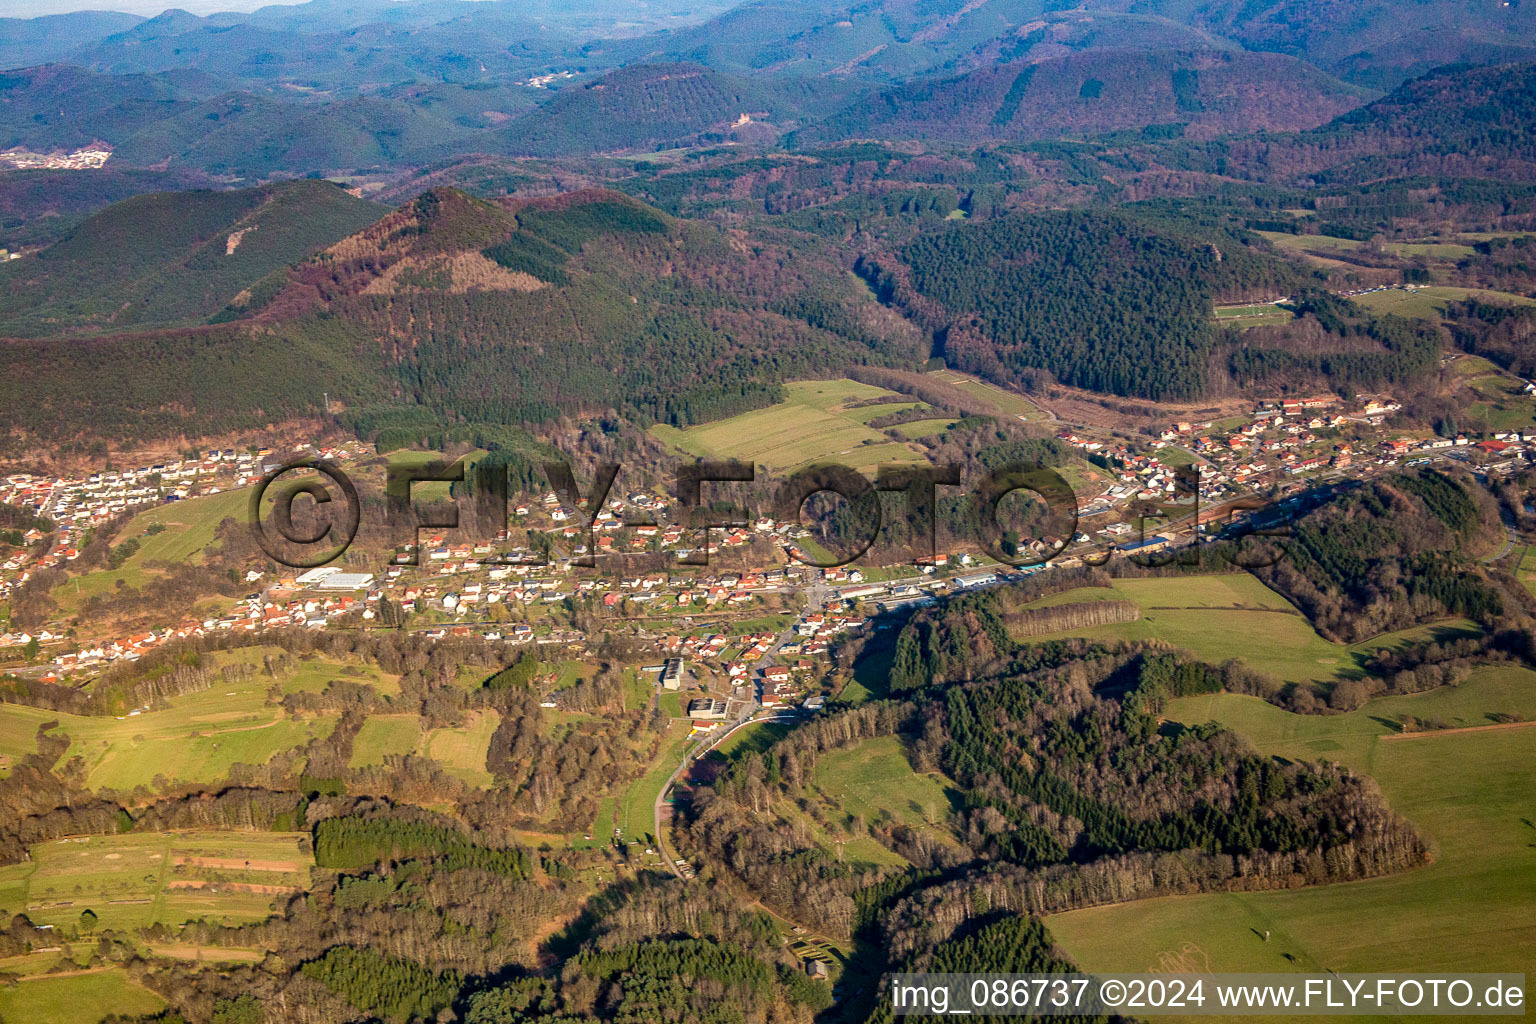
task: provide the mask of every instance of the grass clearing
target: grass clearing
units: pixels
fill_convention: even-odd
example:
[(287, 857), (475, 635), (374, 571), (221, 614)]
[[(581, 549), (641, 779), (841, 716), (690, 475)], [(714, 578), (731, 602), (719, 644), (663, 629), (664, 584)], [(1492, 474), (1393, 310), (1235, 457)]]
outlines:
[(358, 661), (338, 661), (312, 653), (300, 656), (290, 654), (275, 646), (263, 645), (208, 654), (215, 667), (243, 664), (253, 666), (258, 672), (253, 678), (265, 684), (269, 679), (265, 671), (265, 658), (286, 659), (293, 670), (277, 678), (283, 693), (322, 692), (332, 681), (343, 680), (372, 686), (382, 694), (393, 695), (399, 693), (399, 675), (385, 672), (377, 666)]
[(950, 418), (932, 418), (905, 422), (889, 429), (907, 439), (914, 440), (927, 436), (941, 434), (953, 427), (956, 421)]
[(36, 750), (36, 728), (45, 722), (58, 721), (56, 731), (68, 734), (73, 742), (64, 758), (80, 757), (86, 766), (88, 787), (130, 790), (139, 785), (153, 786), (158, 775), (171, 782), (215, 782), (227, 777), (231, 764), (262, 764), (274, 754), (328, 734), (336, 722), (336, 715), (290, 718), (279, 708), (266, 703), (265, 688), (254, 680), (233, 684), (218, 682), (209, 690), (174, 698), (167, 709), (118, 718), (102, 716), (79, 716), (10, 704), (0, 707), (0, 752), (19, 758)]
[(614, 819), (625, 840), (642, 838), (655, 832), (654, 803), (667, 779), (680, 762), (684, 750), (689, 742), (690, 726), (684, 722), (672, 722), (657, 757), (643, 775), (628, 787), (618, 802)]
[(1335, 645), (1318, 634), (1305, 617), (1284, 598), (1247, 573), (1208, 576), (1116, 580), (1112, 588), (1083, 588), (1056, 594), (1031, 606), (1043, 607), (1079, 601), (1128, 599), (1143, 609), (1140, 620), (1029, 637), (1032, 642), (1068, 636), (1082, 636), (1103, 640), (1164, 640), (1216, 665), (1234, 657), (1283, 680), (1327, 682), (1359, 673), (1359, 666), (1379, 649), (1439, 635), (1476, 629), (1469, 621), (1458, 620), (1386, 634), (1354, 645)]
[(1379, 314), (1394, 314), (1411, 318), (1434, 319), (1439, 317), (1447, 303), (1475, 296), (1486, 301), (1518, 305), (1536, 305), (1536, 300), (1506, 292), (1448, 286), (1428, 286), (1410, 291), (1403, 289), (1390, 289), (1353, 297), (1353, 301)]
[(63, 613), (72, 615), (86, 599), (110, 592), (120, 580), (129, 588), (140, 588), (154, 572), (154, 563), (201, 562), (205, 550), (214, 542), (218, 526), (227, 517), (243, 523), (250, 495), (250, 488), (240, 488), (205, 496), (157, 505), (133, 517), (113, 541), (114, 547), (135, 538), (141, 546), (117, 568), (92, 571), (72, 578), (55, 590), (53, 595)]
[(1297, 759), (1330, 758), (1374, 776), (1391, 804), (1431, 838), (1435, 863), (1406, 874), (1356, 883), (1278, 892), (1219, 894), (1152, 900), (1057, 915), (1047, 921), (1059, 944), (1088, 970), (1335, 971), (1531, 971), (1536, 964), (1536, 931), (1529, 926), (1536, 908), (1536, 829), (1531, 824), (1531, 794), (1536, 791), (1536, 727), (1392, 738), (1389, 721), (1405, 707), (1432, 708), (1474, 722), (1517, 704), (1536, 712), (1536, 674), (1520, 668), (1484, 668), (1456, 689), (1373, 701), (1358, 712), (1334, 716), (1296, 716), (1257, 700), (1229, 694), (1173, 701), (1169, 716), (1190, 723), (1213, 718), (1243, 734), (1264, 752)]
[(911, 767), (899, 737), (887, 736), (863, 742), (854, 747), (825, 754), (818, 758), (812, 780), (828, 800), (849, 814), (858, 815), (871, 824), (891, 819), (947, 837), (947, 828), (958, 793), (948, 779), (938, 774), (920, 774)]
[(475, 787), (488, 788), (495, 782), (485, 766), (491, 738), (500, 722), (499, 714), (493, 711), (479, 711), (468, 713), (464, 726), (426, 730), (422, 718), (415, 715), (373, 715), (366, 720), (354, 741), (351, 767), (385, 764), (387, 756), (413, 754), (437, 760), (446, 771)]
[(0, 987), (0, 1021), (34, 1024), (95, 1024), (111, 1014), (134, 1016), (152, 1014), (165, 1007), (166, 1003), (156, 994), (131, 981), (126, 970), (114, 968), (67, 976), (30, 978), (12, 987)]
[(495, 781), (486, 768), (487, 757), (492, 737), (500, 722), (500, 713), (488, 710), (470, 713), (463, 727), (434, 729), (427, 734), (422, 753), (442, 764), (449, 773), (478, 788), (490, 788)]
[(792, 382), (785, 385), (786, 402), (684, 430), (659, 424), (651, 429), (652, 435), (688, 455), (736, 459), (758, 463), (777, 473), (821, 460), (834, 459), (861, 470), (883, 462), (919, 462), (922, 456), (905, 445), (890, 441), (886, 434), (865, 425), (864, 420), (896, 410), (897, 405), (845, 408), (847, 403), (883, 396), (899, 397), (894, 392), (846, 380)]
[(1034, 403), (1023, 395), (1004, 389), (993, 384), (950, 371), (940, 371), (938, 379), (959, 389), (964, 392), (993, 406), (1005, 415), (1010, 415), (1026, 420), (1043, 420), (1047, 418), (1044, 412)]
[(1295, 313), (1290, 310), (1274, 304), (1250, 304), (1252, 305), (1218, 306), (1214, 307), (1214, 316), (1218, 324), (1224, 326), (1242, 328), (1286, 323), (1294, 319)]
[(712, 753), (728, 760), (740, 755), (755, 754), (763, 752), (776, 741), (789, 733), (794, 727), (794, 723), (786, 722), (756, 722), (738, 729), (716, 747)]

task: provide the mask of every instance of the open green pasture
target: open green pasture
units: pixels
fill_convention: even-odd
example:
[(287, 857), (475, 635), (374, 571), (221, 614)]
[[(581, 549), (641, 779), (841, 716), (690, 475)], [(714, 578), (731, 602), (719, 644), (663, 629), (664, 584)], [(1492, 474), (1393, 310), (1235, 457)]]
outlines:
[(387, 756), (414, 754), (438, 761), (446, 771), (473, 786), (489, 787), (494, 781), (486, 768), (486, 758), (492, 736), (501, 718), (496, 711), (487, 710), (469, 713), (463, 726), (428, 729), (419, 715), (372, 715), (364, 723), (354, 741), (351, 765), (355, 767), (383, 764)]
[(155, 1013), (167, 1005), (158, 995), (130, 980), (127, 970), (121, 968), (93, 969), (90, 973), (30, 977), (11, 987), (0, 987), (0, 1021), (4, 1024), (95, 1024), (111, 1014), (134, 1016)]
[(1216, 720), (1245, 735), (1263, 752), (1294, 759), (1338, 761), (1376, 778), (1390, 804), (1424, 832), (1435, 851), (1432, 864), (1403, 874), (1356, 883), (1273, 892), (1220, 894), (1150, 900), (1053, 916), (1048, 923), (1059, 944), (1087, 969), (1138, 971), (1536, 971), (1536, 820), (1536, 727), (1514, 725), (1397, 736), (1393, 720), (1405, 713), (1487, 725), (1491, 713), (1536, 712), (1536, 674), (1522, 668), (1484, 668), (1458, 688), (1373, 701), (1354, 714), (1298, 717), (1253, 698), (1224, 694), (1173, 701), (1168, 717), (1188, 723)]
[(264, 686), (254, 679), (234, 684), (216, 682), (212, 689), (171, 699), (169, 708), (121, 717), (71, 715), (13, 704), (0, 705), (0, 752), (18, 758), (35, 751), (38, 726), (57, 721), (54, 731), (66, 734), (73, 740), (64, 760), (80, 757), (86, 768), (89, 788), (130, 790), (139, 785), (152, 785), (158, 775), (171, 782), (215, 782), (227, 777), (232, 763), (262, 764), (274, 754), (330, 733), (336, 716), (288, 717), (280, 708), (267, 704)]
[(818, 759), (813, 774), (813, 781), (827, 799), (848, 814), (860, 816), (870, 824), (889, 818), (945, 838), (958, 794), (952, 783), (941, 775), (919, 773), (909, 764), (899, 737), (887, 736), (865, 741), (854, 747), (825, 754)]
[(116, 569), (99, 569), (72, 577), (55, 590), (53, 596), (65, 613), (72, 613), (85, 599), (111, 591), (120, 579), (129, 588), (139, 588), (153, 572), (154, 563), (202, 562), (203, 553), (214, 541), (218, 525), (228, 517), (243, 522), (250, 491), (247, 487), (159, 505), (135, 515), (112, 541), (114, 547), (136, 538), (140, 547)]
[(1029, 637), (1031, 642), (1073, 635), (1105, 640), (1164, 640), (1216, 665), (1234, 657), (1283, 680), (1325, 682), (1357, 674), (1362, 663), (1379, 649), (1454, 632), (1475, 632), (1475, 627), (1464, 619), (1385, 634), (1354, 645), (1337, 645), (1322, 638), (1294, 606), (1249, 573), (1223, 575), (1116, 580), (1112, 588), (1081, 588), (1054, 595), (1031, 606), (1038, 607), (1093, 600), (1133, 600), (1142, 610), (1139, 620)]
[(848, 403), (883, 396), (897, 397), (893, 392), (849, 380), (791, 382), (785, 385), (786, 402), (685, 430), (661, 425), (651, 427), (652, 434), (685, 454), (752, 461), (776, 472), (792, 469), (816, 461), (833, 460), (861, 470), (884, 463), (920, 461), (921, 457), (913, 448), (891, 441), (885, 433), (865, 425), (865, 420), (902, 407), (895, 404), (846, 408)]

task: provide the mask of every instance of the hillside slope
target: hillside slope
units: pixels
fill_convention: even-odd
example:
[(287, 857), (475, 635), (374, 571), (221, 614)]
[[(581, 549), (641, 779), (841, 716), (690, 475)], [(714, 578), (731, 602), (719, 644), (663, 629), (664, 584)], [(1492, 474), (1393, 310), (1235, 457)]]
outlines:
[(981, 139), (1037, 139), (1090, 134), (1179, 122), (1222, 131), (1310, 129), (1369, 100), (1371, 96), (1291, 57), (1228, 51), (1168, 52), (1093, 50), (1036, 62), (1008, 62), (947, 79), (912, 82), (884, 91), (801, 133), (806, 140), (828, 141), (841, 138), (930, 138), (966, 141)]
[(386, 208), (353, 197), (327, 181), (298, 181), (245, 190), (160, 193), (133, 197), (92, 215), (67, 237), (34, 256), (0, 265), (0, 334), (19, 336), (198, 322), (219, 311), (242, 291), (272, 272), (294, 262), (379, 218)]
[[(881, 306), (827, 256), (766, 237), (749, 247), (711, 225), (675, 220), (621, 194), (593, 189), (546, 199), (491, 203), (439, 188), (292, 268), (271, 274), (224, 311), (213, 326), (92, 338), (3, 342), (4, 359), (15, 371), (0, 382), (1, 427), (35, 439), (92, 436), (124, 440), (218, 432), (315, 413), (323, 390), (355, 412), (360, 429), (429, 416), (474, 424), (535, 424), (566, 415), (616, 410), (630, 417), (687, 425), (767, 405), (779, 399), (778, 381), (836, 373), (855, 363), (918, 367), (930, 352), (926, 336)], [(68, 394), (69, 403), (36, 398)]]
[(739, 77), (720, 73), (694, 64), (663, 64), (631, 66), (558, 94), (553, 100), (491, 134), (488, 144), (494, 151), (514, 155), (547, 156), (652, 149), (728, 139), (766, 143), (799, 120), (843, 104), (853, 95), (843, 83)]

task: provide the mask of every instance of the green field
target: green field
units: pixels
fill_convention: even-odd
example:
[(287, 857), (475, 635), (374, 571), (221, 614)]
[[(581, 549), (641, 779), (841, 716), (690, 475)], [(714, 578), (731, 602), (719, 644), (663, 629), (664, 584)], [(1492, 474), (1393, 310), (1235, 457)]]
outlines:
[(383, 672), (375, 665), (359, 661), (338, 661), (313, 653), (300, 656), (291, 655), (276, 646), (261, 645), (207, 654), (217, 668), (237, 664), (252, 665), (257, 671), (255, 678), (265, 683), (268, 679), (264, 667), (266, 658), (285, 658), (292, 671), (279, 676), (278, 681), (284, 694), (300, 692), (322, 692), (331, 682), (341, 680), (372, 686), (382, 694), (393, 695), (399, 693), (399, 675)]
[(1469, 405), (1474, 426), (1488, 431), (1521, 429), (1536, 424), (1536, 396), (1527, 395), (1520, 380), (1496, 372), (1474, 377), (1466, 378), (1462, 381), (1478, 398)]
[(714, 748), (713, 754), (726, 759), (730, 759), (742, 754), (759, 754), (794, 728), (793, 722), (757, 722), (738, 729)]
[[(688, 746), (690, 727), (682, 722), (674, 722), (670, 726), (657, 758), (646, 772), (630, 786), (618, 800), (614, 820), (623, 833), (624, 840), (637, 839), (655, 832), (654, 803), (666, 780), (680, 762), (684, 749)], [(607, 836), (594, 833), (595, 839), (606, 840)], [(602, 816), (600, 812), (598, 827), (602, 825)]]
[(82, 912), (89, 909), (98, 917), (96, 928), (132, 929), (158, 922), (174, 925), (201, 918), (232, 922), (266, 919), (286, 893), (307, 888), (313, 859), (307, 851), (307, 835), (298, 833), (206, 831), (179, 833), (135, 833), (56, 840), (32, 846), (28, 862), (0, 868), (0, 906), (8, 915), (25, 912), (34, 922), (66, 929), (78, 926)]
[(1353, 297), (1352, 301), (1381, 314), (1394, 314), (1412, 318), (1433, 319), (1439, 316), (1448, 302), (1475, 296), (1491, 301), (1519, 305), (1536, 304), (1536, 300), (1505, 292), (1448, 286), (1428, 286), (1411, 291), (1394, 289)]
[(1198, 461), (1196, 456), (1185, 450), (1173, 447), (1164, 447), (1154, 452), (1154, 457), (1166, 466), (1177, 467), (1193, 465)]
[(472, 712), (463, 727), (425, 730), (422, 718), (415, 715), (373, 715), (366, 720), (354, 741), (351, 767), (383, 764), (387, 756), (414, 754), (438, 761), (445, 770), (473, 786), (484, 788), (491, 786), (494, 780), (485, 767), (491, 737), (499, 723), (499, 714), (493, 711)]
[[(136, 538), (141, 547), (117, 569), (103, 569), (78, 575), (56, 589), (53, 596), (65, 613), (72, 613), (86, 599), (110, 591), (120, 579), (128, 588), (138, 588), (144, 583), (153, 563), (201, 562), (203, 552), (214, 540), (218, 525), (227, 517), (243, 523), (251, 490), (242, 488), (203, 497), (159, 505), (135, 516), (111, 543), (115, 546)], [(165, 528), (151, 535), (148, 531), (157, 526)]]
[(1484, 724), (1491, 712), (1536, 713), (1536, 674), (1523, 669), (1483, 669), (1457, 689), (1374, 701), (1358, 712), (1335, 716), (1295, 716), (1252, 698), (1224, 695), (1175, 700), (1169, 716), (1189, 723), (1215, 718), (1251, 739), (1260, 750), (1292, 759), (1334, 759), (1375, 777), (1392, 806), (1417, 825), (1434, 846), (1434, 863), (1406, 874), (1363, 882), (1290, 891), (1167, 898), (1056, 915), (1048, 923), (1059, 944), (1089, 970), (1335, 971), (1536, 971), (1536, 829), (1531, 825), (1536, 781), (1536, 728), (1520, 726), (1394, 738), (1384, 722), (1410, 706), (1415, 714), (1439, 714), (1455, 720)]
[(955, 420), (947, 418), (933, 418), (913, 421), (900, 424), (890, 429), (906, 438), (914, 439), (942, 433), (954, 425)]
[(828, 800), (849, 814), (857, 815), (872, 824), (884, 819), (894, 819), (915, 828), (925, 829), (939, 836), (948, 837), (947, 828), (958, 793), (949, 781), (939, 774), (919, 774), (908, 762), (899, 737), (889, 736), (865, 741), (852, 748), (824, 754), (818, 759), (812, 776), (815, 784)]
[(131, 981), (125, 969), (111, 968), (65, 977), (42, 977), (30, 978), (11, 987), (0, 987), (0, 1022), (7, 1024), (95, 1024), (112, 1013), (133, 1016), (155, 1013), (167, 1005), (159, 996)]
[(955, 387), (962, 391), (995, 407), (1004, 414), (1027, 420), (1044, 420), (1046, 416), (1037, 405), (1024, 396), (1001, 388), (992, 384), (949, 371), (943, 371), (936, 375), (938, 379)]
[(834, 460), (864, 471), (881, 463), (921, 461), (920, 454), (905, 445), (890, 441), (885, 434), (864, 424), (864, 420), (898, 409), (898, 405), (845, 409), (847, 403), (896, 394), (883, 389), (846, 380), (792, 382), (785, 385), (786, 401), (768, 408), (681, 430), (660, 424), (651, 428), (652, 435), (688, 455), (752, 461), (778, 473), (821, 460)]
[(1516, 572), (1517, 578), (1536, 596), (1536, 552), (1531, 545), (1527, 545), (1522, 553), (1520, 562)]
[(1359, 665), (1378, 649), (1437, 635), (1437, 631), (1472, 630), (1471, 624), (1460, 620), (1383, 635), (1354, 645), (1338, 645), (1325, 640), (1287, 600), (1247, 573), (1212, 576), (1117, 580), (1112, 588), (1082, 588), (1057, 594), (1036, 603), (1035, 607), (1091, 600), (1129, 599), (1142, 608), (1141, 620), (1030, 637), (1031, 641), (1081, 635), (1103, 640), (1164, 640), (1215, 665), (1234, 657), (1286, 681), (1329, 681), (1358, 673)]
[(1215, 306), (1214, 313), (1217, 322), (1225, 326), (1242, 328), (1286, 323), (1295, 318), (1291, 310), (1272, 304), (1253, 304), (1255, 305)]
[[(435, 461), (443, 461), (447, 457), (440, 452), (410, 449), (400, 449), (388, 453), (383, 457), (389, 466), (404, 468), (415, 468), (427, 465)], [(448, 500), (451, 496), (451, 483), (432, 481), (413, 484), (410, 493), (414, 502), (428, 502)], [(484, 449), (476, 448), (459, 457), (465, 462), (466, 470), (489, 452)], [(460, 460), (454, 459), (451, 464)]]
[(158, 775), (171, 782), (215, 782), (227, 777), (232, 763), (262, 764), (275, 753), (307, 743), (313, 737), (327, 735), (334, 726), (335, 716), (289, 718), (280, 708), (266, 704), (265, 690), (257, 678), (236, 684), (216, 683), (210, 690), (174, 698), (167, 709), (128, 717), (78, 716), (12, 704), (0, 705), (0, 752), (18, 758), (35, 751), (37, 726), (52, 721), (73, 741), (64, 759), (81, 758), (86, 768), (88, 787), (125, 790), (152, 785)]

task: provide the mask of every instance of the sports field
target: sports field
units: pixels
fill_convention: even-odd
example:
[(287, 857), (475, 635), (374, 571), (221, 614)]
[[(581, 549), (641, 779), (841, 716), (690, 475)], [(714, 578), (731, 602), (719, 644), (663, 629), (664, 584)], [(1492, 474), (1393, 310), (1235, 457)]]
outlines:
[(1223, 326), (1243, 328), (1287, 323), (1294, 318), (1294, 313), (1290, 310), (1274, 304), (1253, 304), (1255, 305), (1215, 306), (1214, 313), (1216, 321)]
[(659, 424), (651, 428), (652, 435), (688, 455), (751, 461), (777, 473), (818, 461), (835, 461), (863, 471), (884, 463), (922, 461), (918, 451), (865, 424), (865, 420), (917, 405), (909, 403), (847, 408), (848, 404), (884, 396), (899, 397), (893, 392), (845, 379), (840, 380), (791, 382), (785, 385), (786, 401), (770, 407), (683, 430)]
[(500, 716), (496, 711), (470, 712), (463, 727), (426, 729), (421, 718), (415, 715), (372, 715), (363, 725), (354, 741), (351, 765), (355, 767), (383, 764), (386, 756), (415, 754), (438, 761), (446, 771), (473, 786), (485, 788), (491, 786), (494, 780), (486, 768), (486, 758), (492, 735), (499, 724)]
[(899, 737), (889, 736), (865, 741), (852, 748), (824, 754), (817, 760), (812, 779), (828, 800), (847, 813), (860, 816), (869, 824), (889, 817), (942, 838), (948, 838), (947, 828), (958, 793), (947, 779), (937, 774), (920, 774), (913, 769), (905, 756)]
[(1413, 706), (1415, 713), (1486, 723), (1493, 712), (1536, 714), (1536, 674), (1520, 668), (1482, 669), (1458, 688), (1372, 702), (1356, 713), (1334, 716), (1295, 716), (1252, 698), (1224, 695), (1175, 700), (1169, 716), (1189, 723), (1215, 718), (1251, 739), (1260, 750), (1288, 758), (1337, 760), (1376, 778), (1391, 805), (1419, 827), (1435, 847), (1432, 865), (1397, 876), (1356, 883), (1279, 892), (1174, 897), (1056, 915), (1047, 921), (1059, 944), (1089, 970), (1137, 970), (1536, 971), (1536, 842), (1531, 794), (1536, 793), (1536, 727), (1518, 726), (1395, 737), (1384, 721)]
[(287, 894), (308, 888), (313, 858), (307, 851), (308, 836), (300, 833), (201, 831), (97, 836), (56, 840), (32, 846), (29, 862), (0, 868), (0, 907), (9, 915), (24, 912), (36, 923), (71, 928), (79, 926), (85, 909), (97, 916), (95, 928), (132, 929), (160, 922), (174, 925), (192, 919), (206, 918), (234, 923), (266, 918)]
[(215, 782), (227, 777), (232, 763), (262, 764), (275, 753), (307, 743), (311, 738), (330, 734), (336, 716), (290, 718), (278, 707), (267, 705), (263, 683), (255, 678), (236, 684), (216, 683), (210, 690), (174, 698), (167, 709), (118, 718), (102, 716), (78, 716), (12, 704), (0, 705), (0, 752), (18, 758), (35, 751), (38, 725), (54, 721), (73, 740), (64, 760), (80, 757), (86, 768), (89, 788), (128, 790), (140, 785), (153, 786), (158, 775), (171, 782)]
[(1387, 634), (1353, 645), (1336, 645), (1319, 636), (1306, 618), (1285, 599), (1248, 573), (1209, 576), (1117, 580), (1112, 588), (1082, 588), (1055, 595), (1036, 603), (1033, 607), (1094, 600), (1133, 600), (1143, 611), (1139, 620), (1029, 637), (1032, 642), (1068, 636), (1084, 636), (1106, 640), (1164, 640), (1216, 665), (1234, 657), (1286, 681), (1329, 681), (1356, 673), (1361, 663), (1378, 649), (1450, 631), (1474, 630), (1470, 622), (1459, 620)]

